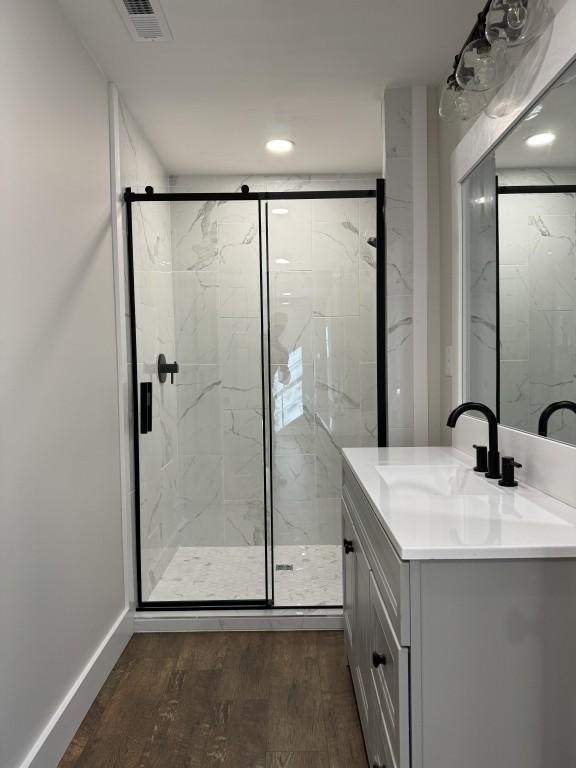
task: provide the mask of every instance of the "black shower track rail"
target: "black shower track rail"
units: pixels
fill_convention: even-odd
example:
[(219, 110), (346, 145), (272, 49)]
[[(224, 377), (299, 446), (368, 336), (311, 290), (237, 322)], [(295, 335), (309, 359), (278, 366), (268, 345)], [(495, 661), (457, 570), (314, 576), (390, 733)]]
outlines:
[(193, 201), (224, 201), (247, 200), (260, 201), (302, 199), (333, 199), (377, 197), (376, 189), (368, 190), (321, 191), (285, 192), (264, 192), (210, 193), (189, 193), (165, 192), (137, 193), (130, 190), (125, 191), (124, 200), (130, 202), (156, 201), (160, 202)]

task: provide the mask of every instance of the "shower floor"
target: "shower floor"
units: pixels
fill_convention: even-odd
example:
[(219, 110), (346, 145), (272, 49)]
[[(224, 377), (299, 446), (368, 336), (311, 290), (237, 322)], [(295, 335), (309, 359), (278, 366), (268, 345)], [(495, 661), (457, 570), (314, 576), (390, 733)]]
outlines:
[[(179, 547), (150, 596), (149, 601), (171, 601), (256, 600), (265, 598), (264, 569), (264, 548), (255, 546), (221, 547), (199, 546), (195, 547)], [(308, 607), (342, 605), (342, 549), (340, 545), (281, 545), (274, 547), (274, 597), (276, 605), (287, 607), (310, 606)], [(293, 567), (276, 570), (277, 565)]]

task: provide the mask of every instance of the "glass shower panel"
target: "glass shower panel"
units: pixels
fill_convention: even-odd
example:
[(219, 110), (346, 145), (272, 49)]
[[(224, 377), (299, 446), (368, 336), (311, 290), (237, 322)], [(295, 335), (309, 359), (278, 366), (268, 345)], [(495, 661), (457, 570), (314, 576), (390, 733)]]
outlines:
[(376, 234), (376, 207), (374, 198), (281, 199), (267, 203), (268, 258), (270, 289), (270, 369), (273, 437), (272, 450), (274, 600), (277, 607), (342, 605), (340, 494), (341, 490), (341, 447), (377, 446), (376, 347), (376, 251), (366, 241)]
[[(152, 387), (151, 431), (139, 432), (141, 599), (149, 603), (264, 602), (268, 596), (264, 456), (261, 289), (261, 254), (259, 232), (259, 206), (257, 201), (185, 201), (164, 202), (146, 201), (133, 204), (133, 239), (138, 393), (145, 398), (142, 383)], [(160, 383), (157, 360), (160, 354), (178, 365), (178, 373)]]

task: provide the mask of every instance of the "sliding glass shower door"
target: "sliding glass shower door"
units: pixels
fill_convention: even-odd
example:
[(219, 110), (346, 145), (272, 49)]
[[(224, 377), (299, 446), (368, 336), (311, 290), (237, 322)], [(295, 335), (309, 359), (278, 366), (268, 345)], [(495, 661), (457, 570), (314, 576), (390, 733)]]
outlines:
[(306, 199), (276, 199), (266, 203), (267, 225), (267, 248), (270, 288), (270, 374), (272, 397), (272, 455), (274, 599), (277, 606), (296, 607), (338, 606), (342, 603), (341, 448), (377, 445), (376, 251), (367, 241), (376, 235), (376, 207), (374, 198), (345, 193), (340, 196), (319, 193)]
[(135, 393), (139, 400), (139, 537), (141, 601), (148, 604), (266, 603), (268, 594), (264, 411), (262, 282), (259, 205), (256, 200), (164, 200), (155, 198), (132, 203), (133, 300), (136, 358)]
[(297, 608), (339, 607), (342, 603), (341, 548), (341, 448), (378, 445), (376, 309), (376, 248), (376, 203), (374, 193), (362, 191), (204, 195), (179, 193), (127, 195), (128, 243), (131, 256), (133, 377), (139, 602), (145, 608), (223, 606)]

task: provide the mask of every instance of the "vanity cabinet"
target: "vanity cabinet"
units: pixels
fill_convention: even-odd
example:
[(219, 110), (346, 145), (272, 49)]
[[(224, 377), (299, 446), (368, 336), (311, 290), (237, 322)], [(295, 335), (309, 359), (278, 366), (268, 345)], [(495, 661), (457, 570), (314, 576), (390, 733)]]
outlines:
[(345, 460), (342, 498), (345, 641), (370, 768), (546, 768), (576, 765), (576, 560), (571, 558), (536, 558), (506, 557), (446, 559), (400, 559), (373, 505)]

